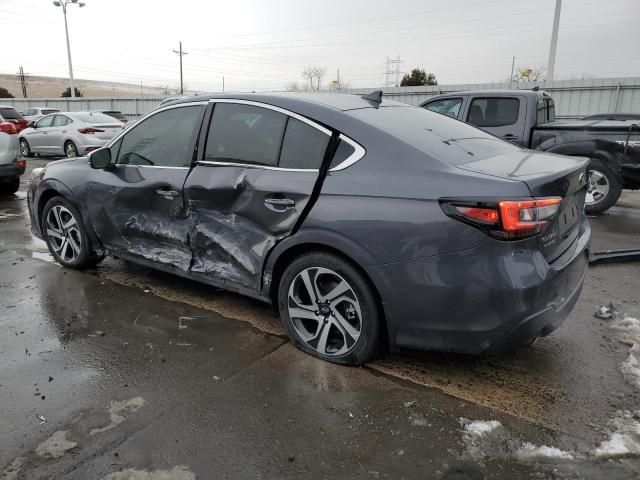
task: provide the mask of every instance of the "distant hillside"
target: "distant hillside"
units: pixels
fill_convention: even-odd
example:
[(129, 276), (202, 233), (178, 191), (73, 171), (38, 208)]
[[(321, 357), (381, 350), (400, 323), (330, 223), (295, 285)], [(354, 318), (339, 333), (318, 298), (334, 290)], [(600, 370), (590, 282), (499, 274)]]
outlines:
[[(165, 88), (141, 86), (137, 85), (121, 83), (79, 79), (75, 79), (75, 85), (82, 93), (86, 97), (117, 97), (147, 95), (165, 95)], [(43, 98), (60, 97), (63, 91), (67, 89), (69, 85), (68, 78), (32, 76), (27, 76), (27, 93), (29, 98)], [(7, 88), (12, 95), (17, 98), (23, 97), (19, 79), (16, 75), (0, 74), (0, 87)], [(172, 89), (169, 93), (176, 93)]]

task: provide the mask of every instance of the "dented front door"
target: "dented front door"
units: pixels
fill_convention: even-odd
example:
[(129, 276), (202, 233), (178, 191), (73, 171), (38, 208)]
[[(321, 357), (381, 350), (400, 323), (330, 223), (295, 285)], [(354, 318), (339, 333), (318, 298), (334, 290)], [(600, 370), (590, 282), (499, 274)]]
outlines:
[(193, 257), (191, 268), (193, 274), (247, 293), (256, 292), (259, 287), (263, 264), (268, 253), (279, 240), (291, 234), (312, 196), (330, 137), (331, 132), (298, 115), (270, 106), (248, 101), (216, 101), (208, 129), (206, 145), (201, 145), (199, 161), (188, 177), (184, 188), (186, 205), (192, 224), (191, 244)]
[(113, 252), (136, 257), (188, 271), (192, 256), (189, 240), (189, 225), (184, 204), (183, 187), (192, 162), (196, 140), (203, 119), (205, 104), (183, 104), (161, 110), (132, 127), (119, 141), (110, 148), (114, 164), (110, 169), (93, 171), (87, 190), (87, 205), (94, 228), (103, 245)]

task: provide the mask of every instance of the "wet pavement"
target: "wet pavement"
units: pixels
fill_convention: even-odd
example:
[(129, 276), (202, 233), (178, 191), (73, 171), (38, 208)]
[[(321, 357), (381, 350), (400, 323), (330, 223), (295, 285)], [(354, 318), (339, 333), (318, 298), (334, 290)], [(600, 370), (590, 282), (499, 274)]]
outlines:
[[(391, 353), (362, 368), (338, 367), (306, 356), (288, 344), (278, 319), (261, 303), (118, 260), (108, 259), (96, 269), (84, 272), (66, 270), (51, 261), (45, 246), (30, 235), (25, 195), (0, 198), (0, 479), (28, 479), (361, 478), (511, 479), (518, 478), (639, 478), (640, 466), (640, 377), (634, 386), (633, 370), (627, 369), (633, 332), (614, 320), (598, 320), (593, 315), (598, 307), (612, 302), (621, 313), (640, 319), (639, 286), (640, 263), (591, 267), (580, 301), (562, 328), (533, 347), (505, 357), (478, 357), (411, 352)], [(640, 193), (626, 192), (619, 204), (603, 216), (592, 219), (594, 250), (640, 247)], [(46, 162), (29, 160), (30, 168)]]

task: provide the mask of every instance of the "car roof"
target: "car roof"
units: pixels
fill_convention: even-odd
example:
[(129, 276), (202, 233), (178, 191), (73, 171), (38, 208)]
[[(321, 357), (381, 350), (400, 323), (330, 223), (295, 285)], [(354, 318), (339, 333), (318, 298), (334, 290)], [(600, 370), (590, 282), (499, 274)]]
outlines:
[(11, 108), (15, 109), (16, 108), (12, 105), (1, 105), (0, 103), (0, 108), (6, 108), (4, 109)]
[(282, 104), (303, 106), (310, 103), (341, 111), (346, 111), (365, 108), (388, 107), (410, 107), (410, 105), (385, 99), (378, 105), (370, 101), (363, 98), (359, 95), (332, 93), (314, 93), (308, 92), (300, 93), (289, 92), (285, 93), (263, 93), (215, 94), (200, 95), (183, 98), (167, 103), (166, 106), (171, 105), (201, 101), (207, 101), (215, 99), (230, 99), (261, 102), (278, 106)]
[(460, 95), (480, 95), (503, 96), (521, 95), (531, 97), (552, 97), (548, 93), (542, 90), (529, 90), (507, 89), (497, 89), (493, 90), (487, 89), (489, 90), (469, 90), (446, 92), (430, 98), (426, 102), (436, 98), (448, 97)]

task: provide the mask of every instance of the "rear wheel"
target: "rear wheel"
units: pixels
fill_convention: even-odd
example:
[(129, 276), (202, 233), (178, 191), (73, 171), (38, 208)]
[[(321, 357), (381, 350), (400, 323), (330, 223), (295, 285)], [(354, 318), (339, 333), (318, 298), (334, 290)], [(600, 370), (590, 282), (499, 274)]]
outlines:
[(592, 158), (590, 164), (588, 171), (588, 187), (585, 202), (585, 209), (588, 214), (598, 214), (605, 211), (616, 203), (622, 192), (622, 186), (620, 180), (609, 167), (603, 159), (599, 158)]
[(26, 139), (22, 138), (19, 141), (20, 151), (21, 155), (28, 158), (33, 157), (33, 155), (30, 149), (30, 147)]
[(65, 154), (67, 158), (73, 158), (78, 157), (78, 150), (75, 144), (71, 141), (67, 141), (65, 144)]
[(59, 263), (66, 267), (76, 269), (83, 269), (94, 266), (102, 259), (92, 251), (81, 215), (77, 209), (68, 201), (62, 197), (58, 196), (49, 200), (43, 208), (41, 220), (43, 234), (50, 252)]
[(8, 182), (0, 182), (0, 194), (5, 195), (11, 195), (17, 192), (20, 186), (20, 179), (21, 178), (17, 177), (12, 179)]
[(376, 299), (371, 287), (361, 273), (348, 262), (340, 257), (324, 252), (312, 252), (298, 257), (285, 270), (280, 281), (278, 293), (278, 304), (281, 317), (290, 338), (297, 347), (306, 352), (327, 361), (343, 364), (359, 365), (371, 359), (378, 349), (380, 330), (380, 315)]

